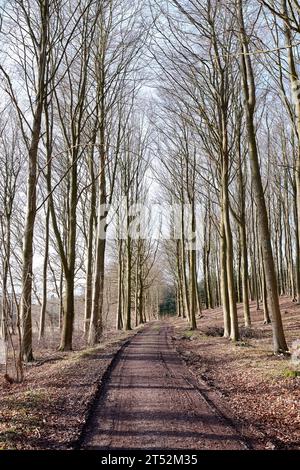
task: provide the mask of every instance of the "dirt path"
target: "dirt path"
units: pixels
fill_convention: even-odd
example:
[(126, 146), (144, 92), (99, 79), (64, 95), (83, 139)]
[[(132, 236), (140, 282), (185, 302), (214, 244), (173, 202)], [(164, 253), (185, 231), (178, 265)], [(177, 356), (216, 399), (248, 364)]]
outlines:
[(237, 432), (224, 420), (215, 413), (202, 394), (200, 389), (194, 386), (189, 372), (170, 343), (171, 328), (165, 323), (150, 326), (134, 337), (126, 348), (124, 348), (111, 372), (87, 429), (82, 447), (86, 449), (170, 449), (246, 449)]

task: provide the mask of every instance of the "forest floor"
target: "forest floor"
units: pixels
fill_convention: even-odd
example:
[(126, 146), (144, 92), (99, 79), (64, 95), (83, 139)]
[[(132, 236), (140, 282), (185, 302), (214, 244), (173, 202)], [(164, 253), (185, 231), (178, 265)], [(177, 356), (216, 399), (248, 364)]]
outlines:
[(130, 337), (136, 334), (137, 330), (128, 333), (118, 332), (106, 332), (101, 346), (93, 349), (84, 349), (84, 342), (81, 334), (75, 338), (74, 347), (77, 351), (66, 353), (55, 351), (53, 345), (57, 344), (58, 338), (52, 338), (53, 342), (52, 346), (35, 342), (35, 362), (25, 368), (25, 381), (21, 384), (9, 384), (0, 380), (0, 450), (11, 449), (73, 449), (77, 443), (101, 383), (115, 356)]
[[(263, 325), (263, 311), (256, 311), (256, 305), (251, 304), (252, 325), (251, 329), (242, 328), (241, 341), (235, 344), (221, 337), (222, 333), (222, 310), (218, 309), (203, 312), (202, 318), (198, 320), (198, 329), (195, 333), (188, 330), (185, 321), (178, 319), (174, 320), (175, 331), (174, 342), (177, 350), (182, 356), (192, 373), (200, 383), (206, 384), (209, 389), (219, 396), (221, 407), (221, 412), (231, 419), (245, 438), (251, 441), (254, 448), (261, 449), (300, 449), (300, 377), (295, 377), (294, 368), (289, 357), (272, 354), (272, 331), (270, 325)], [(287, 340), (290, 347), (294, 341), (300, 339), (300, 307), (287, 298), (281, 298), (281, 309)], [(242, 306), (238, 307), (241, 325), (243, 320)]]
[[(290, 358), (272, 353), (272, 333), (270, 325), (263, 325), (262, 312), (253, 304), (251, 308), (253, 324), (251, 329), (241, 328), (241, 340), (235, 344), (222, 337), (222, 309), (204, 311), (198, 322), (198, 331), (189, 331), (186, 321), (176, 318), (151, 323), (142, 329), (127, 333), (107, 332), (100, 348), (85, 350), (82, 336), (75, 338), (76, 353), (61, 353), (40, 343), (35, 345), (36, 361), (25, 369), (25, 381), (22, 385), (0, 382), (0, 449), (71, 449), (75, 448), (100, 449), (132, 448), (163, 449), (300, 449), (300, 377), (295, 376)], [(300, 307), (286, 298), (281, 298), (281, 305), (283, 320), (289, 346), (300, 337)], [(241, 325), (242, 323), (242, 306), (238, 307)]]

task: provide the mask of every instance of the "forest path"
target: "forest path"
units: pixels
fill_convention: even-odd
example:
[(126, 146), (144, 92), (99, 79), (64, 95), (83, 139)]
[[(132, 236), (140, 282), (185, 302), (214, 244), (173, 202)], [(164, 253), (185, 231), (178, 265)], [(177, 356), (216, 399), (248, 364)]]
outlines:
[(197, 450), (216, 449), (246, 449), (236, 431), (213, 410), (198, 385), (193, 385), (193, 379), (189, 371), (171, 344), (171, 326), (166, 322), (151, 324), (136, 335), (120, 353), (114, 366), (111, 371), (95, 409), (84, 438), (82, 448), (89, 449), (189, 449)]

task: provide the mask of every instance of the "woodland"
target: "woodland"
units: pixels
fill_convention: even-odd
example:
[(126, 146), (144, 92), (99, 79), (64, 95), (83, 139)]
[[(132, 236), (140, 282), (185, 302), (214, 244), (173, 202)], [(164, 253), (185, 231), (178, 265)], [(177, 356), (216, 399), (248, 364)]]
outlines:
[[(257, 328), (268, 328), (268, 340), (261, 339), (265, 357), (272, 354), (287, 362), (292, 380), (299, 380), (300, 351), (300, 3), (295, 0), (0, 0), (0, 372), (6, 385), (22, 386), (35, 363), (46, 361), (51, 352), (65, 355), (100, 347), (103, 342), (169, 316), (180, 323), (188, 338), (204, 326), (215, 329), (226, 345), (238, 345)], [(157, 224), (160, 233), (165, 226), (174, 234), (174, 216), (180, 236), (154, 236), (155, 223), (146, 218), (147, 235), (133, 236), (129, 228), (138, 225), (130, 207), (139, 204), (150, 209), (163, 204), (176, 210), (163, 213)], [(285, 308), (292, 308), (296, 316), (292, 326), (285, 322)], [(126, 235), (118, 236), (121, 223)]]

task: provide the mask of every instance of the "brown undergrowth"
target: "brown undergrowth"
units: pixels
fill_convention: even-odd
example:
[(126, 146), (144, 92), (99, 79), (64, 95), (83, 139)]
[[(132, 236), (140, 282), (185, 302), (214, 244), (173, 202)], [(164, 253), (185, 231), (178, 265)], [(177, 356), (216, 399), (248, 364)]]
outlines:
[[(300, 449), (300, 378), (296, 373), (290, 358), (281, 355), (277, 356), (272, 353), (272, 333), (270, 325), (263, 325), (263, 316), (261, 311), (256, 311), (256, 307), (253, 303), (251, 307), (252, 321), (252, 328), (241, 328), (241, 340), (235, 344), (222, 337), (222, 310), (218, 309), (203, 312), (202, 318), (198, 320), (198, 331), (194, 332), (189, 331), (184, 320), (178, 319), (174, 321), (176, 332), (174, 339), (175, 346), (196, 376), (218, 392), (239, 425), (240, 429), (244, 429), (245, 433), (252, 436), (256, 447), (260, 449)], [(300, 337), (300, 306), (295, 304), (286, 298), (281, 298), (281, 307), (287, 339), (289, 346)], [(242, 306), (239, 306), (240, 323), (242, 324)]]
[(25, 380), (23, 384), (10, 384), (0, 381), (0, 450), (11, 449), (63, 449), (72, 448), (76, 442), (85, 423), (89, 409), (94, 398), (102, 378), (117, 352), (130, 336), (137, 332), (136, 331), (128, 333), (107, 332), (100, 347), (92, 349), (83, 349), (83, 343), (82, 339), (77, 339), (76, 352), (64, 353), (47, 349), (41, 345), (35, 351), (36, 360), (32, 365), (28, 365), (25, 370)]

